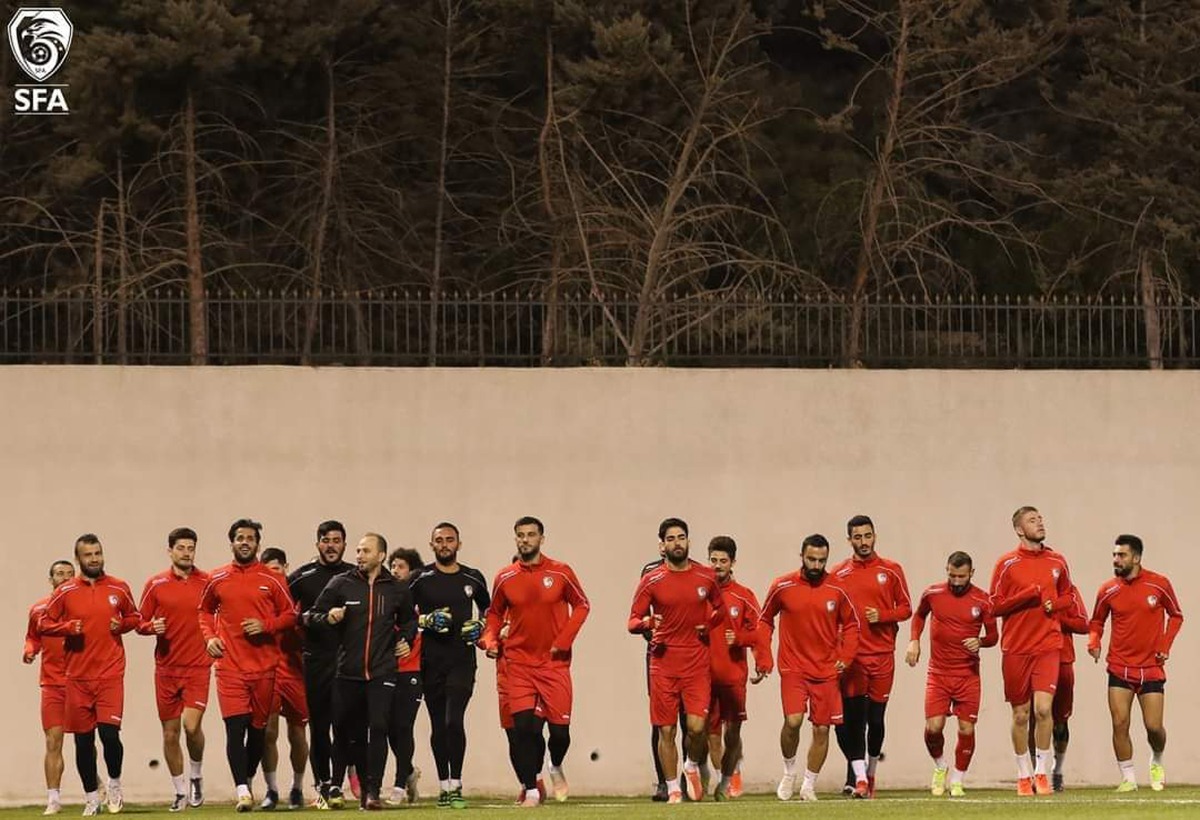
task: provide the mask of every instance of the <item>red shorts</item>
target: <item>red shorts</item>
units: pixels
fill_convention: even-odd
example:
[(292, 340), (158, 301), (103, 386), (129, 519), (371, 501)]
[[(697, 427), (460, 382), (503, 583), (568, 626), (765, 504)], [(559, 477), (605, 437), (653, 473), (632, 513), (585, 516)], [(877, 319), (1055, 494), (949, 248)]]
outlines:
[(855, 697), (865, 695), (871, 700), (877, 702), (887, 702), (893, 685), (895, 667), (893, 654), (859, 655), (840, 677), (841, 693), (846, 697)]
[(977, 722), (981, 699), (981, 683), (979, 674), (951, 675), (943, 673), (930, 673), (927, 678), (925, 698), (925, 719), (945, 716), (953, 714), (959, 721)]
[(1064, 723), (1072, 716), (1073, 712), (1074, 689), (1075, 683), (1074, 662), (1060, 662), (1057, 684), (1052, 705), (1052, 714), (1054, 723)]
[(824, 681), (809, 680), (799, 675), (781, 672), (781, 691), (784, 716), (808, 713), (811, 724), (820, 726), (841, 725), (843, 721), (842, 696), (839, 685), (839, 680), (835, 678)]
[(66, 686), (41, 685), (41, 715), (43, 732), (55, 727), (64, 727), (66, 695)]
[(1061, 661), (1059, 649), (1032, 655), (1006, 653), (1002, 654), (1002, 670), (1004, 682), (1005, 700), (1011, 704), (1022, 704), (1030, 702), (1034, 692), (1055, 693), (1057, 686)]
[(159, 721), (166, 721), (180, 718), (184, 709), (189, 708), (204, 711), (208, 701), (210, 686), (210, 669), (206, 667), (201, 669), (174, 671), (155, 670), (155, 689)]
[(280, 714), (291, 723), (304, 724), (308, 722), (309, 715), (303, 678), (297, 676), (293, 674), (282, 674), (277, 672), (275, 679), (270, 710), (271, 714)]
[(747, 719), (746, 706), (746, 682), (731, 684), (721, 684), (713, 682), (708, 718), (708, 733), (717, 733), (723, 723), (736, 722), (743, 722)]
[(250, 715), (252, 728), (265, 728), (273, 696), (275, 679), (273, 672), (263, 677), (247, 678), (239, 674), (218, 670), (216, 676), (218, 700), (222, 717), (226, 718), (241, 715)]
[(124, 691), (122, 677), (97, 680), (68, 680), (65, 689), (65, 701), (63, 727), (65, 732), (79, 734), (86, 733), (94, 730), (97, 724), (108, 724), (120, 727), (123, 714)]
[(573, 689), (569, 666), (544, 664), (537, 666), (510, 662), (507, 667), (507, 691), (510, 711), (514, 714), (533, 709), (538, 716), (555, 725), (570, 725), (573, 700)]
[(711, 696), (711, 681), (709, 669), (705, 668), (687, 676), (668, 675), (654, 670), (650, 675), (650, 718), (653, 726), (671, 726), (677, 724), (681, 707), (686, 715), (707, 717)]

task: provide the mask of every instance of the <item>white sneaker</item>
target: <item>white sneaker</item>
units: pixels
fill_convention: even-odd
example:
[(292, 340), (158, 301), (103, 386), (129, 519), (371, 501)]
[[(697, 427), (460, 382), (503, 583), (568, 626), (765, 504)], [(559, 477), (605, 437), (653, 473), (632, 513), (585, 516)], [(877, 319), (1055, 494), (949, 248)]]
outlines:
[(388, 805), (402, 805), (408, 802), (407, 791), (404, 787), (395, 786), (392, 790), (387, 800)]
[(109, 813), (114, 814), (120, 813), (123, 809), (124, 804), (122, 788), (119, 786), (110, 786), (108, 790), (107, 799), (107, 809)]
[(786, 773), (781, 778), (776, 793), (779, 800), (784, 801), (790, 800), (793, 796), (796, 777), (794, 773), (790, 774)]
[(800, 802), (816, 802), (818, 798), (813, 788), (808, 786), (802, 786), (799, 795)]
[(86, 801), (83, 809), (82, 816), (98, 816), (100, 813), (100, 803), (98, 799), (96, 800), (90, 800)]
[(60, 813), (62, 807), (60, 802), (56, 800), (49, 800), (42, 816), (48, 816)]

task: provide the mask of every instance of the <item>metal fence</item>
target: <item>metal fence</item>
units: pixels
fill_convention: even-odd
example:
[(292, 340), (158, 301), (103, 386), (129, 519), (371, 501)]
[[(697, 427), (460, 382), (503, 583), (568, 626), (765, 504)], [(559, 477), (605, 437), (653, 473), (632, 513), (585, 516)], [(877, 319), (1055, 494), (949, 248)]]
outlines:
[[(1135, 302), (1107, 299), (935, 299), (931, 301), (877, 300), (864, 305), (857, 352), (849, 346), (852, 306), (841, 300), (765, 295), (676, 299), (645, 304), (626, 294), (569, 294), (550, 302), (543, 293), (434, 294), (391, 290), (371, 293), (210, 292), (205, 305), (208, 364), (291, 364), (397, 366), (612, 366), (630, 364), (715, 367), (1144, 368), (1153, 360), (1146, 335), (1147, 309)], [(86, 292), (0, 291), (0, 363), (84, 363), (185, 364), (192, 362), (188, 295), (181, 289), (161, 288), (120, 301)], [(1182, 369), (1199, 365), (1196, 304), (1159, 305), (1156, 310), (1162, 366)]]

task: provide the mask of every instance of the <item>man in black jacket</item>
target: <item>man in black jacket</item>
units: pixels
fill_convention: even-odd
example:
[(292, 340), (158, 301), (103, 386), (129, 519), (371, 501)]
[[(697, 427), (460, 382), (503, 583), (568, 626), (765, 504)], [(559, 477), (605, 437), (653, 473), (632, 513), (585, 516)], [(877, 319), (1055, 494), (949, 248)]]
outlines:
[[(310, 745), (310, 760), (318, 791), (316, 807), (323, 809), (338, 808), (343, 805), (342, 787), (347, 763), (331, 739), (333, 716), (333, 692), (339, 642), (336, 633), (322, 629), (311, 629), (307, 619), (302, 618), (305, 640), (303, 659), (305, 694), (309, 709)], [(319, 595), (333, 577), (355, 569), (353, 565), (342, 560), (346, 546), (344, 525), (335, 520), (321, 522), (317, 530), (317, 558), (301, 566), (288, 576), (289, 589), (300, 613), (307, 613), (315, 604)]]
[(397, 642), (403, 639), (406, 648), (413, 643), (418, 625), (409, 584), (397, 581), (384, 567), (388, 544), (382, 535), (367, 532), (356, 547), (357, 568), (334, 578), (322, 591), (307, 620), (315, 627), (329, 626), (337, 636), (339, 649), (334, 695), (335, 739), (345, 757), (352, 757), (362, 783), (361, 807), (371, 811), (383, 809), (380, 792), (388, 748), (388, 735), (396, 675)]

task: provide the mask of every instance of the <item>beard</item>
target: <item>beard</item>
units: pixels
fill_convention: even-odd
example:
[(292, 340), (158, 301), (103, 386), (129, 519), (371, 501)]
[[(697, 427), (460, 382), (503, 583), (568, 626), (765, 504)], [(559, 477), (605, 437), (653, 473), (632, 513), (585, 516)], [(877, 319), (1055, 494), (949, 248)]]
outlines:
[(811, 582), (814, 583), (821, 581), (826, 574), (826, 569), (811, 569), (805, 568), (803, 571), (806, 579)]
[(952, 584), (948, 584), (949, 589), (953, 595), (960, 597), (966, 594), (970, 584), (966, 584), (959, 586)]
[(234, 553), (234, 562), (240, 565), (247, 565), (254, 562), (257, 556), (256, 551), (243, 557), (240, 553)]
[(100, 577), (104, 574), (104, 568), (103, 563), (95, 567), (83, 566), (79, 567), (81, 572), (85, 577), (92, 579), (96, 579)]
[(1114, 567), (1114, 576), (1124, 578), (1128, 577), (1133, 567)]
[(442, 566), (449, 566), (456, 563), (456, 553), (446, 553), (448, 554), (435, 553), (435, 559), (436, 563)]

